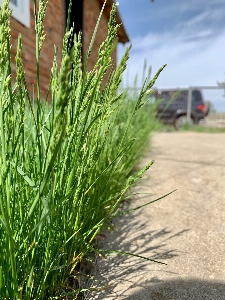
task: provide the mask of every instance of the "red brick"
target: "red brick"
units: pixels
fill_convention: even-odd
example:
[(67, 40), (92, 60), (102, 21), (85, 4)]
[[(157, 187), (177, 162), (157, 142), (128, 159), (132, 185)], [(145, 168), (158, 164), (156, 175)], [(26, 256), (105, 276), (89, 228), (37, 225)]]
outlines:
[[(40, 60), (40, 65), (41, 90), (44, 98), (45, 94), (46, 95), (50, 78), (50, 73), (52, 65), (54, 53), (54, 45), (57, 45), (59, 48), (59, 54), (61, 53), (62, 45), (62, 41), (64, 33), (64, 1), (56, 0), (50, 0), (48, 6), (44, 23), (46, 34), (46, 39), (43, 44), (42, 53)], [(11, 20), (11, 37), (12, 49), (11, 53), (12, 63), (12, 78), (15, 83), (15, 59), (17, 43), (18, 34), (21, 33), (22, 35), (22, 56), (25, 73), (26, 81), (31, 93), (32, 93), (33, 89), (32, 84), (36, 83), (36, 58), (36, 37), (34, 25), (33, 6), (33, 1), (30, 1), (30, 7), (31, 27), (29, 28), (26, 27), (12, 17)], [(58, 7), (56, 12), (55, 7)]]
[[(40, 69), (41, 89), (42, 95), (44, 98), (47, 92), (50, 77), (50, 73), (53, 62), (54, 52), (54, 45), (58, 45), (58, 60), (60, 63), (63, 37), (65, 30), (65, 1), (55, 0), (50, 0), (48, 4), (44, 25), (46, 34), (46, 39), (43, 44), (42, 48), (42, 52), (40, 60)], [(15, 83), (15, 58), (18, 41), (17, 42), (19, 33), (22, 33), (22, 56), (26, 80), (31, 93), (33, 93), (33, 85), (36, 84), (36, 59), (35, 61), (36, 53), (36, 36), (34, 24), (33, 5), (33, 1), (30, 1), (30, 28), (26, 27), (12, 17), (11, 20), (11, 38), (12, 48), (11, 52), (12, 74), (12, 79)], [(83, 52), (84, 58), (88, 48), (101, 8), (98, 0), (84, 0), (83, 31)], [(107, 15), (103, 13), (99, 28), (91, 55), (89, 61), (88, 70), (92, 69), (96, 62), (99, 47), (105, 39), (107, 35), (107, 25), (108, 19)], [(114, 63), (116, 63), (116, 49), (112, 55)]]
[[(84, 0), (84, 22), (83, 20), (84, 25), (83, 48), (84, 58), (86, 55), (86, 53), (88, 49), (96, 24), (98, 18), (101, 10), (101, 7), (98, 1), (88, 0)], [(101, 19), (93, 47), (93, 49), (89, 59), (88, 68), (88, 70), (91, 70), (94, 66), (96, 62), (97, 57), (99, 48), (103, 41), (106, 39), (108, 30), (108, 18), (105, 12), (104, 11)], [(114, 62), (114, 66), (116, 66), (116, 48), (112, 54), (112, 58)], [(107, 78), (107, 74), (105, 77), (104, 84)]]

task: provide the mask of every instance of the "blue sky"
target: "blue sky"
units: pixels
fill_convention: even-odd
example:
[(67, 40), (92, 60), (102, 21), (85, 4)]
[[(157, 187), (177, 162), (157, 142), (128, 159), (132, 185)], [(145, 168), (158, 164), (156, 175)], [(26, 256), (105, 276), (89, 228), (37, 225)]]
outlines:
[[(152, 76), (165, 62), (167, 66), (161, 74), (156, 83), (156, 87), (184, 87), (200, 85), (203, 86), (216, 86), (217, 82), (225, 80), (225, 21), (224, 17), (225, 7), (225, 0), (155, 0), (152, 2), (149, 0), (118, 0), (120, 6), (118, 6), (122, 20), (132, 44), (132, 48), (127, 70), (124, 74), (124, 82), (133, 85), (135, 75), (139, 73), (139, 78), (138, 85), (141, 85), (142, 71), (145, 58), (149, 66), (152, 65)], [(223, 96), (224, 90), (203, 90), (206, 100), (211, 100), (217, 108), (225, 111), (225, 99)], [(119, 45), (118, 50), (118, 61), (121, 58), (127, 45)]]

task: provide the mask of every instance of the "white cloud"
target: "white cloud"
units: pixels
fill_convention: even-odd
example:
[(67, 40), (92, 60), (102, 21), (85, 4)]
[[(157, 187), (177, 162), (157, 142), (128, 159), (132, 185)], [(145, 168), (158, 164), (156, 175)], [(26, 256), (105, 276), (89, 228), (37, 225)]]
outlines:
[[(162, 65), (167, 63), (167, 67), (162, 72), (156, 83), (156, 87), (184, 87), (201, 85), (199, 86), (216, 86), (218, 81), (223, 81), (225, 78), (225, 60), (224, 56), (225, 42), (225, 31), (221, 34), (213, 39), (200, 39), (200, 37), (205, 37), (212, 33), (210, 29), (205, 29), (205, 30), (195, 33), (195, 37), (199, 37), (199, 39), (191, 39), (184, 41), (184, 30), (180, 32), (180, 34), (175, 35), (169, 32), (159, 35), (151, 33), (143, 37), (139, 37), (133, 40), (133, 46), (128, 64), (129, 66), (129, 74), (125, 72), (124, 76), (126, 82), (128, 81), (131, 87), (133, 84), (135, 75), (139, 74), (138, 86), (140, 86), (143, 69), (144, 60), (147, 59), (148, 65), (152, 65), (152, 77)], [(225, 103), (222, 90), (221, 90), (214, 93), (215, 99), (221, 101), (224, 107), (223, 110), (225, 110)], [(123, 54), (124, 48), (120, 46), (119, 49), (119, 58)], [(210, 97), (211, 101), (213, 98), (211, 90)], [(206, 97), (210, 93), (205, 91)], [(187, 32), (188, 37), (189, 32)]]
[(192, 27), (198, 25), (203, 22), (207, 19), (208, 19), (209, 15), (209, 11), (205, 11), (201, 13), (192, 18), (186, 22), (185, 21), (185, 26), (188, 27)]
[[(148, 64), (152, 65), (154, 72), (164, 63), (168, 63), (167, 71), (164, 71), (165, 75), (162, 74), (163, 79), (159, 79), (160, 84), (164, 81), (166, 85), (176, 84), (188, 85), (203, 84), (214, 85), (217, 81), (222, 79), (221, 77), (225, 71), (225, 61), (224, 57), (225, 39), (225, 32), (212, 40), (205, 39), (205, 40), (191, 39), (185, 42), (183, 33), (177, 36), (172, 33), (167, 33), (160, 35), (150, 33), (144, 37), (139, 37), (133, 40), (133, 45), (129, 62), (130, 68), (130, 77), (132, 78), (137, 73), (142, 73), (143, 60), (147, 58)], [(212, 33), (209, 28), (195, 34), (195, 37), (205, 37)], [(119, 56), (120, 58), (123, 51), (123, 47), (119, 46)], [(188, 37), (188, 33), (185, 38)]]
[[(224, 0), (215, 0), (211, 1), (199, 0), (179, 1), (181, 0), (168, 1), (156, 1), (151, 7), (146, 5), (139, 9), (135, 6), (136, 0), (121, 0), (121, 3), (131, 1), (133, 9), (136, 8), (132, 18), (130, 11), (128, 16), (126, 9), (124, 13), (127, 18), (125, 22), (133, 33), (133, 37), (131, 41), (133, 45), (128, 64), (128, 71), (124, 74), (125, 82), (132, 86), (134, 82), (135, 75), (139, 73), (139, 78), (138, 85), (141, 86), (143, 67), (145, 58), (152, 67), (152, 77), (162, 65), (167, 63), (167, 67), (163, 71), (157, 81), (155, 86), (162, 87), (184, 87), (200, 85), (206, 86), (217, 85), (217, 81), (225, 81), (225, 55), (224, 57), (225, 43), (224, 12), (225, 6)], [(225, 101), (222, 90), (203, 92), (208, 100), (221, 101), (225, 109)], [(118, 59), (125, 50), (120, 44)]]

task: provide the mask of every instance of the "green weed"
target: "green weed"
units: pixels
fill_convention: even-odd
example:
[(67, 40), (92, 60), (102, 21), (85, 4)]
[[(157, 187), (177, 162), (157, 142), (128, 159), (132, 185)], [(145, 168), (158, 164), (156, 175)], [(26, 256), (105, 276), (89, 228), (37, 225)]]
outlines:
[[(21, 56), (22, 46), (22, 37), (19, 37), (17, 49), (16, 64), (17, 71), (16, 84), (12, 87), (10, 73), (10, 32), (8, 0), (4, 0), (0, 12), (0, 173), (0, 298), (13, 300), (24, 299), (59, 299), (65, 295), (66, 291), (77, 295), (68, 285), (67, 278), (72, 274), (76, 266), (88, 252), (93, 251), (93, 242), (107, 218), (116, 210), (121, 200), (132, 184), (151, 166), (152, 162), (137, 173), (133, 173), (133, 168), (145, 148), (150, 132), (156, 127), (152, 107), (146, 104), (148, 94), (163, 67), (150, 82), (145, 83), (136, 101), (128, 99), (126, 92), (118, 94), (117, 90), (121, 82), (129, 55), (129, 47), (116, 70), (112, 68), (111, 54), (114, 49), (118, 27), (115, 23), (116, 6), (112, 8), (108, 28), (108, 36), (99, 49), (98, 58), (94, 69), (89, 72), (82, 70), (81, 35), (75, 36), (72, 49), (68, 53), (68, 43), (72, 37), (69, 29), (65, 35), (63, 47), (61, 67), (57, 65), (57, 50), (53, 64), (49, 86), (52, 102), (41, 101), (39, 60), (45, 36), (43, 25), (47, 1), (39, 0), (39, 11), (34, 0), (36, 31), (37, 98), (32, 99), (29, 93), (25, 78)], [(106, 85), (102, 87), (103, 78), (108, 70), (111, 70)], [(94, 35), (86, 57), (85, 67), (93, 46)]]
[(197, 125), (192, 125), (194, 126), (187, 126), (182, 130), (189, 131), (190, 131), (202, 133), (225, 133), (225, 127), (209, 127)]

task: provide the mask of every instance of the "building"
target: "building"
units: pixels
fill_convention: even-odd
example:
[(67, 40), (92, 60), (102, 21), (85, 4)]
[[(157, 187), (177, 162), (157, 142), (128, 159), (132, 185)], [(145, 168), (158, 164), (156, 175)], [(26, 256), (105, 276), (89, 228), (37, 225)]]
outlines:
[[(10, 0), (10, 8), (12, 9), (11, 26), (11, 35), (12, 51), (11, 55), (12, 63), (12, 79), (15, 80), (15, 59), (18, 35), (22, 33), (22, 56), (27, 83), (31, 91), (36, 88), (36, 84), (35, 35), (34, 10), (34, 1), (26, 0), (22, 1), (18, 0)], [(65, 32), (69, 0), (50, 0), (48, 4), (44, 25), (46, 34), (46, 39), (43, 44), (40, 65), (41, 91), (43, 98), (47, 92), (50, 76), (50, 71), (52, 66), (54, 53), (54, 45), (58, 45), (59, 53), (61, 53), (63, 36)], [(71, 15), (71, 23), (74, 23), (75, 32), (83, 31), (83, 55), (84, 56), (88, 48), (95, 26), (98, 17), (103, 4), (105, 0), (73, 0)], [(99, 45), (100, 45), (107, 35), (107, 24), (111, 8), (114, 0), (107, 0), (106, 5), (94, 46), (89, 62), (88, 69), (91, 69), (95, 63)], [(123, 24), (118, 31), (118, 41), (125, 44), (129, 40)], [(122, 24), (118, 9), (117, 10), (116, 22)], [(113, 54), (113, 60), (116, 64), (116, 50)]]

